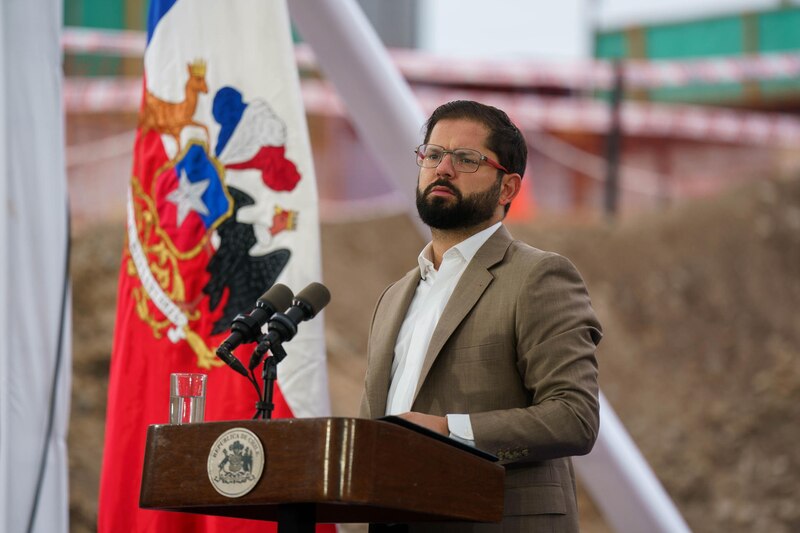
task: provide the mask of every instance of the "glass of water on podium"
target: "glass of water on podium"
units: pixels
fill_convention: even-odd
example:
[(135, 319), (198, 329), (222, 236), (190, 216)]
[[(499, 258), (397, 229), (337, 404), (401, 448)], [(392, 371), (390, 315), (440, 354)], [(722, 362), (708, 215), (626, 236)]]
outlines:
[(204, 418), (206, 386), (206, 374), (194, 373), (171, 373), (170, 378), (170, 424), (182, 424), (202, 422)]

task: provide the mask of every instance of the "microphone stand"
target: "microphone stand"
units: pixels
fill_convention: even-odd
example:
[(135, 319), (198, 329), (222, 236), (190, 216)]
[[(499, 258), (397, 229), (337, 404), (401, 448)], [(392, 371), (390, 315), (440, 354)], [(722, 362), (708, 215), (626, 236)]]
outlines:
[(270, 344), (267, 340), (266, 335), (263, 335), (259, 341), (256, 351), (261, 355), (265, 354), (268, 350), (272, 355), (267, 355), (264, 359), (262, 372), (263, 386), (264, 390), (262, 396), (263, 400), (256, 401), (256, 412), (255, 419), (259, 419), (270, 420), (274, 409), (273, 396), (274, 384), (277, 379), (277, 366), (287, 355), (281, 343)]

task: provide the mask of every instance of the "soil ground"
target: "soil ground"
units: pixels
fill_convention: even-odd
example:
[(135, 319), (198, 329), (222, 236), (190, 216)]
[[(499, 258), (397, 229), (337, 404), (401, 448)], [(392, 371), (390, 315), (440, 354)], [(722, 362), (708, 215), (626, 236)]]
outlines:
[[(584, 276), (606, 333), (598, 352), (602, 390), (694, 532), (800, 532), (800, 291), (800, 179), (762, 181), (706, 200), (683, 204), (614, 223), (573, 224), (540, 218), (531, 224), (510, 226), (514, 236), (540, 248), (556, 251), (570, 257)], [(124, 240), (124, 224), (119, 216), (81, 225), (74, 234), (72, 260), (74, 324), (72, 413), (69, 439), (72, 532), (94, 531), (107, 383), (119, 263)], [(322, 226), (324, 280), (334, 296), (325, 313), (333, 414), (347, 417), (356, 413), (364, 374), (367, 328), (374, 303), (381, 290), (412, 267), (423, 242), (407, 218), (399, 217), (355, 223)], [(589, 498), (581, 492), (582, 531), (602, 532), (611, 530)]]

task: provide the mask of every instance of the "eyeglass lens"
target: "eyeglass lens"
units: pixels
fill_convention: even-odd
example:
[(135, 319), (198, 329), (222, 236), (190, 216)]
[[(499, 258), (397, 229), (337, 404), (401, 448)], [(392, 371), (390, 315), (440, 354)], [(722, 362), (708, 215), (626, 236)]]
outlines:
[(433, 168), (437, 167), (447, 153), (451, 154), (452, 163), (455, 169), (462, 172), (475, 172), (479, 167), (482, 157), (480, 152), (471, 149), (461, 148), (449, 151), (438, 145), (426, 144), (420, 146), (417, 151), (417, 164), (422, 167), (427, 168)]

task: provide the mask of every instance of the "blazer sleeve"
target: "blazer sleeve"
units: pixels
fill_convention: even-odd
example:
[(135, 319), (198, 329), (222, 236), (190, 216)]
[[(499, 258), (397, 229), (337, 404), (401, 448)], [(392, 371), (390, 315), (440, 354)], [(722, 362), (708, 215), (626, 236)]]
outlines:
[(596, 439), (599, 427), (598, 373), (595, 349), (602, 336), (601, 327), (592, 308), (585, 285), (576, 268), (565, 258), (556, 254), (547, 254), (530, 269), (516, 296), (515, 321), (515, 354), (518, 371), (529, 394), (530, 406), (470, 414), (476, 445), (508, 461), (536, 461), (589, 453)]

